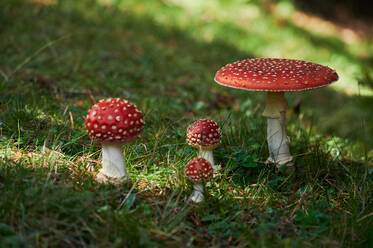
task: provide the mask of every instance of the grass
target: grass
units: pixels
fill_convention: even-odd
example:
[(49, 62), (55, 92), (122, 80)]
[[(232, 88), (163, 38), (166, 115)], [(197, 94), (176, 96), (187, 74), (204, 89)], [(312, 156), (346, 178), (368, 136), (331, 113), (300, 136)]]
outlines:
[[(368, 86), (372, 79), (371, 63), (373, 54), (370, 37), (364, 37), (347, 44), (336, 32), (321, 33), (317, 27), (305, 28), (293, 23), (289, 17), (296, 11), (287, 0), (268, 6), (257, 1), (102, 1), (5, 0), (0, 3), (1, 42), (0, 73), (0, 247), (83, 247), (87, 246), (110, 247), (207, 247), (302, 247), (343, 247), (372, 245), (373, 223), (372, 133), (372, 94)], [(334, 86), (288, 97), (293, 107), (301, 99), (301, 112), (289, 111), (289, 132), (292, 139), (291, 149), (296, 158), (297, 170), (295, 174), (287, 176), (277, 174), (273, 168), (263, 163), (267, 155), (265, 139), (265, 121), (261, 116), (263, 95), (224, 88), (213, 83), (213, 75), (220, 66), (237, 59), (258, 56), (280, 56), (301, 58), (333, 66), (340, 74), (342, 81)], [(145, 115), (146, 125), (142, 139), (123, 147), (133, 184), (119, 187), (98, 185), (93, 178), (100, 166), (100, 147), (90, 141), (83, 127), (83, 116), (94, 101), (106, 97), (122, 97), (136, 103)], [(197, 152), (185, 144), (186, 126), (198, 117), (212, 117), (222, 125), (223, 143), (215, 152), (216, 161), (223, 167), (222, 173), (207, 185), (207, 201), (198, 207), (185, 202), (192, 189), (183, 174), (183, 167)]]

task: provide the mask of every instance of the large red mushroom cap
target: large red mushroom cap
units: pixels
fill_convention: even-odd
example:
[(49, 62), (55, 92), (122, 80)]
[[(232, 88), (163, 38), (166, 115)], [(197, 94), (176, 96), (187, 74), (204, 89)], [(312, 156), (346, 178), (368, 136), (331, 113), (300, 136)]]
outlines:
[(91, 139), (101, 142), (116, 143), (126, 143), (138, 137), (142, 131), (144, 126), (143, 114), (138, 110), (136, 106), (126, 100), (122, 100), (118, 98), (113, 99), (109, 98), (110, 99), (101, 100), (90, 108), (85, 119), (85, 125)]
[(207, 181), (211, 179), (213, 175), (213, 168), (209, 161), (201, 157), (197, 157), (189, 161), (185, 168), (185, 173), (190, 180), (195, 183), (199, 183)]
[(272, 58), (258, 58), (254, 59), (247, 59), (228, 64), (217, 71), (214, 80), (219, 84), (229, 87), (253, 91), (270, 91), (277, 92), (300, 91), (307, 90), (324, 86), (338, 80), (338, 75), (334, 70), (328, 67), (313, 63), (300, 60)]
[(219, 125), (215, 121), (208, 119), (201, 119), (194, 122), (188, 127), (187, 132), (187, 143), (193, 147), (202, 148), (206, 150), (211, 150), (216, 148), (220, 144), (221, 140), (221, 134)]

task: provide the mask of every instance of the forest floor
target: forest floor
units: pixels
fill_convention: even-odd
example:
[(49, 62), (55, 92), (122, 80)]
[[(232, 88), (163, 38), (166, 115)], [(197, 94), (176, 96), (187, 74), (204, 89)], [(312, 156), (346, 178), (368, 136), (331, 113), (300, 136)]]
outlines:
[[(0, 8), (0, 247), (229, 247), (330, 247), (373, 246), (373, 94), (371, 88), (373, 77), (373, 54), (372, 37), (298, 10), (287, 0), (271, 4), (267, 1), (121, 0), (74, 1), (38, 0), (1, 0)], [(214, 73), (224, 64), (248, 57), (283, 57), (303, 59), (330, 66), (339, 73), (340, 80), (333, 85), (317, 90), (289, 95), (288, 129), (297, 168), (294, 174), (284, 175), (264, 163), (267, 156), (265, 119), (261, 116), (265, 94), (225, 88), (213, 83)], [(83, 119), (89, 107), (97, 100), (109, 97), (125, 98), (135, 103), (144, 113), (146, 124), (142, 137), (124, 147), (125, 158), (133, 183), (119, 186), (101, 185), (95, 182), (94, 177), (100, 167), (100, 145), (91, 142), (84, 128)], [(197, 206), (185, 202), (193, 188), (183, 174), (184, 166), (197, 152), (185, 143), (186, 126), (202, 116), (212, 118), (222, 126), (223, 143), (215, 152), (215, 160), (222, 168), (219, 175), (206, 185), (206, 202)]]

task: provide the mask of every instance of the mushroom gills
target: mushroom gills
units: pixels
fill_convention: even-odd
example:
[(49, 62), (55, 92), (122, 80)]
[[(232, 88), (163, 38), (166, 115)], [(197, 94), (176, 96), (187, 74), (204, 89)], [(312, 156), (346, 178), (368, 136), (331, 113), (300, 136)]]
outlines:
[(267, 102), (263, 115), (268, 119), (267, 135), (268, 146), (270, 155), (268, 161), (275, 163), (278, 169), (284, 168), (289, 169), (293, 164), (289, 149), (289, 141), (286, 135), (286, 121), (285, 116), (287, 108), (287, 102), (284, 96), (284, 92), (303, 91), (325, 86), (338, 80), (338, 75), (336, 71), (326, 66), (305, 61), (293, 59), (267, 58), (250, 58), (227, 64), (217, 71), (214, 78), (215, 82), (223, 86), (245, 90), (254, 91), (268, 91)]

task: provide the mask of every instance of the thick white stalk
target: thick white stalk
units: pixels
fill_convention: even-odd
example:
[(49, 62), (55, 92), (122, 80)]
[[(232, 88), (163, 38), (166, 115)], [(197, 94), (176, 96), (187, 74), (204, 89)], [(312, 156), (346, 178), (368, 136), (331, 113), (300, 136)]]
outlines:
[(286, 125), (286, 119), (287, 101), (285, 97), (283, 92), (269, 92), (267, 96), (267, 101), (263, 116), (267, 117), (267, 140), (269, 152), (269, 156), (268, 161), (275, 164), (279, 167), (282, 165), (287, 164), (293, 159), (290, 154), (289, 145), (289, 141), (287, 136)]
[(117, 182), (125, 180), (128, 176), (125, 164), (121, 145), (117, 144), (113, 144), (103, 143), (102, 146), (102, 168), (97, 176), (97, 180), (101, 182), (107, 182), (111, 181), (113, 182)]
[(190, 197), (189, 196), (189, 200), (195, 203), (199, 203), (203, 201), (204, 199), (204, 194), (203, 196), (204, 188), (202, 184), (194, 184), (193, 187), (194, 189)]
[(289, 145), (289, 141), (287, 136), (286, 127), (286, 117), (285, 112), (281, 112), (280, 118), (267, 118), (267, 139), (269, 152), (269, 156), (268, 161), (276, 164), (280, 166), (289, 163), (293, 159), (290, 154)]
[(213, 168), (214, 172), (216, 172), (217, 168), (215, 165), (214, 161), (213, 152), (212, 150), (206, 150), (200, 149), (199, 152), (199, 156), (207, 160), (208, 161), (209, 161)]

